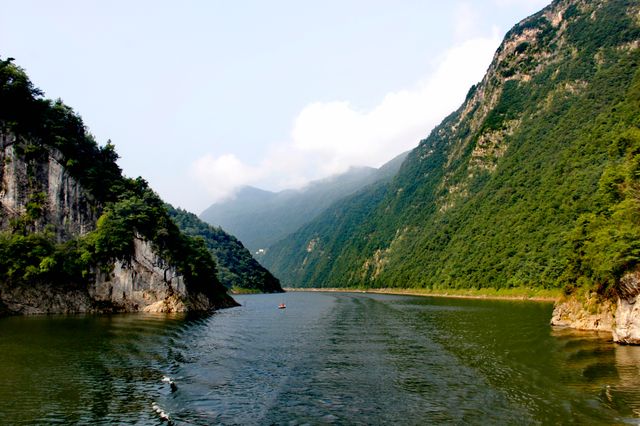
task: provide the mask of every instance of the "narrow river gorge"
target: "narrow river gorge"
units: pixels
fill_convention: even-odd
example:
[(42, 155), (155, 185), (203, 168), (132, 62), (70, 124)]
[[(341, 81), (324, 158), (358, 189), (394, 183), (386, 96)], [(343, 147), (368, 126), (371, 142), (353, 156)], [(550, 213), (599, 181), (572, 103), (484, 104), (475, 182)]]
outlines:
[[(640, 415), (640, 389), (637, 385), (640, 362), (640, 348), (613, 344), (610, 335), (550, 328), (551, 303), (477, 300), (346, 293), (294, 293), (236, 296), (242, 306), (203, 317), (145, 315), (20, 317), (0, 318), (0, 424), (41, 423), (110, 423), (163, 424), (168, 419), (175, 424), (380, 424), (469, 423), (474, 424), (603, 423), (636, 423)], [(276, 309), (283, 301), (288, 308)]]

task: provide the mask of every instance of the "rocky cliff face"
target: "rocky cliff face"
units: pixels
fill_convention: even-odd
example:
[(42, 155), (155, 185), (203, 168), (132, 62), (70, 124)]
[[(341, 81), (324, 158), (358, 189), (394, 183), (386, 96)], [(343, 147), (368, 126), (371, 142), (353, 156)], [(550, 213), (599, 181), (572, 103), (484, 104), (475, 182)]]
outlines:
[(71, 285), (64, 288), (46, 283), (34, 283), (12, 287), (0, 286), (0, 313), (9, 314), (91, 313), (120, 312), (132, 312), (165, 313), (196, 311), (204, 311), (226, 306), (233, 306), (233, 303), (223, 304), (215, 304), (203, 293), (189, 293), (183, 278), (172, 265), (168, 265), (154, 251), (149, 242), (137, 238), (134, 243), (135, 249), (130, 262), (115, 261), (112, 271), (106, 272), (97, 271), (94, 283), (87, 288)]
[(635, 271), (626, 274), (622, 277), (618, 286), (618, 298), (617, 307), (615, 315), (615, 326), (612, 331), (614, 341), (627, 344), (640, 344), (640, 302), (640, 271)]
[(130, 262), (116, 261), (113, 270), (108, 273), (97, 274), (95, 285), (89, 288), (89, 295), (97, 306), (103, 305), (114, 310), (131, 312), (138, 311), (162, 313), (175, 312), (186, 312), (191, 310), (204, 311), (212, 309), (216, 307), (206, 295), (188, 291), (183, 278), (173, 266), (168, 264), (156, 254), (149, 242), (137, 237), (134, 243), (134, 253)]
[[(54, 229), (60, 241), (75, 236), (82, 235), (94, 229), (96, 220), (96, 206), (92, 207), (92, 197), (84, 191), (77, 181), (68, 174), (64, 167), (62, 154), (54, 149), (32, 151), (32, 145), (27, 144), (12, 133), (0, 132), (0, 175), (2, 179), (0, 193), (0, 226), (4, 229), (10, 226), (10, 221), (26, 213), (30, 203), (36, 202), (42, 209), (31, 231), (43, 231), (47, 225)], [(29, 162), (25, 159), (32, 156)]]
[(574, 296), (557, 303), (554, 309), (551, 321), (551, 325), (562, 327), (569, 327), (581, 330), (606, 331), (612, 331), (614, 324), (614, 317), (615, 305), (610, 301), (602, 300), (595, 294), (590, 294), (584, 300)]
[(551, 324), (555, 326), (568, 327), (584, 330), (610, 331), (614, 342), (625, 344), (640, 344), (640, 302), (640, 271), (634, 271), (626, 274), (622, 277), (618, 286), (616, 302), (591, 294), (585, 299), (574, 296), (557, 303), (554, 309)]
[[(88, 286), (70, 283), (62, 286), (38, 280), (24, 284), (0, 283), (0, 314), (90, 313), (109, 312), (167, 312), (206, 311), (214, 308), (235, 305), (231, 297), (215, 301), (203, 293), (189, 291), (184, 279), (175, 268), (158, 255), (149, 241), (137, 236), (133, 243), (133, 253), (128, 261), (116, 260), (113, 264), (96, 267)], [(54, 231), (58, 242), (84, 235), (96, 228), (96, 221), (102, 208), (65, 169), (62, 154), (53, 148), (34, 150), (33, 146), (11, 133), (0, 133), (0, 229), (10, 229), (17, 220), (31, 214), (33, 218), (27, 227), (28, 232)]]

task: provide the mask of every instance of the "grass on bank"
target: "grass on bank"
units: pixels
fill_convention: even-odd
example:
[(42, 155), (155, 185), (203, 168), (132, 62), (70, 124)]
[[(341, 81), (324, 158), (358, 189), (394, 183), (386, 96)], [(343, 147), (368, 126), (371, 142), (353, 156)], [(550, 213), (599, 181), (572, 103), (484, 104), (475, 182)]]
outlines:
[(237, 286), (233, 286), (229, 289), (229, 293), (233, 295), (244, 294), (259, 294), (263, 292), (259, 289), (255, 288), (246, 288)]
[(484, 288), (476, 289), (472, 288), (466, 289), (431, 289), (415, 288), (411, 289), (391, 288), (377, 288), (373, 289), (355, 288), (285, 288), (285, 291), (317, 291), (350, 292), (360, 292), (386, 294), (413, 295), (420, 296), (447, 297), (481, 298), (494, 299), (527, 300), (555, 301), (561, 298), (563, 294), (561, 289), (510, 288), (506, 289)]

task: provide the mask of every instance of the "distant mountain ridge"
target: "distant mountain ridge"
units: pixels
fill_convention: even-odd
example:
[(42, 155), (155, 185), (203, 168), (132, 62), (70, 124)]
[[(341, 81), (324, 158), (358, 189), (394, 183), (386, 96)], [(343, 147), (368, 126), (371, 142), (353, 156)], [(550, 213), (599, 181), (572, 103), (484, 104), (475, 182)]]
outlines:
[(402, 153), (378, 169), (367, 167), (355, 167), (342, 174), (315, 181), (300, 190), (285, 190), (278, 192), (272, 192), (249, 186), (243, 187), (232, 200), (214, 204), (202, 212), (200, 219), (212, 225), (221, 227), (238, 238), (248, 248), (254, 253), (261, 249), (265, 249), (295, 231), (318, 215), (336, 201), (357, 191), (375, 182), (391, 178), (398, 170), (407, 153)]

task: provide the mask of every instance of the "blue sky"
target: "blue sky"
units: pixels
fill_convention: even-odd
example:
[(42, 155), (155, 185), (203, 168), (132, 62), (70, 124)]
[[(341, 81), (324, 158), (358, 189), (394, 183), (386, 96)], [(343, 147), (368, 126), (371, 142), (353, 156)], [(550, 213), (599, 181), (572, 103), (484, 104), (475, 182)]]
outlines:
[(400, 152), (412, 148), (447, 114), (459, 106), (470, 85), (480, 80), (505, 32), (518, 21), (544, 7), (548, 0), (389, 1), (361, 0), (323, 1), (45, 1), (3, 1), (0, 17), (0, 56), (14, 57), (49, 98), (61, 98), (81, 114), (87, 126), (101, 144), (111, 139), (121, 157), (119, 163), (127, 176), (143, 176), (165, 200), (198, 213), (213, 202), (231, 196), (239, 185), (249, 184), (268, 189), (299, 187), (309, 180), (344, 171), (351, 165), (379, 166)]

